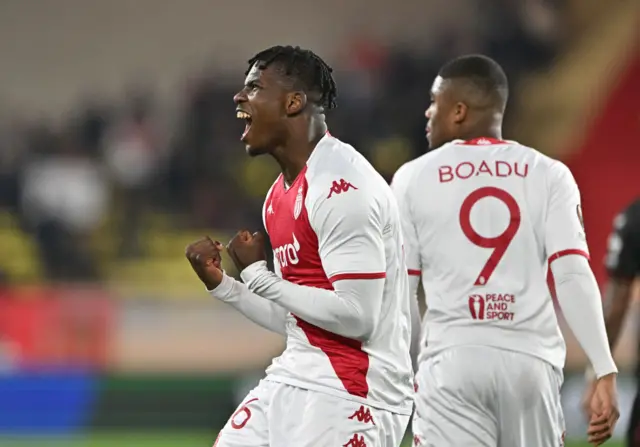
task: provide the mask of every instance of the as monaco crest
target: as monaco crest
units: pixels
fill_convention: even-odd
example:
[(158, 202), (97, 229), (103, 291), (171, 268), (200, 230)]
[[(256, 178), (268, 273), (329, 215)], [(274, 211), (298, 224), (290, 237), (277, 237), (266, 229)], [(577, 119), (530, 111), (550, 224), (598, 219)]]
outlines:
[(294, 220), (298, 218), (302, 210), (303, 202), (303, 193), (302, 186), (300, 186), (298, 190), (297, 195), (295, 200), (294, 211), (293, 216), (294, 214)]

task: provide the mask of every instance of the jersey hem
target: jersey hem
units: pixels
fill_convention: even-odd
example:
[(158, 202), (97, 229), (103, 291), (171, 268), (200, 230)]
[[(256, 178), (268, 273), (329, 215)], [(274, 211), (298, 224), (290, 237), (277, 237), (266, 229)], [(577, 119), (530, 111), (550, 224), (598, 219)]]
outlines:
[(479, 337), (476, 333), (472, 338), (462, 339), (452, 342), (442, 344), (431, 341), (427, 341), (427, 347), (421, 351), (419, 358), (420, 363), (442, 352), (452, 348), (478, 346), (519, 353), (540, 359), (554, 367), (563, 370), (566, 357), (566, 349), (564, 343), (562, 345), (562, 353), (551, 357), (548, 353), (549, 348), (533, 347), (525, 343), (497, 344), (485, 339), (490, 337)]
[(413, 400), (409, 398), (409, 403), (406, 407), (402, 406), (395, 406), (386, 404), (352, 395), (344, 391), (336, 390), (336, 389), (320, 385), (312, 384), (302, 381), (275, 375), (267, 375), (264, 380), (278, 383), (282, 383), (303, 389), (318, 392), (372, 407), (390, 412), (396, 414), (407, 415), (411, 415), (413, 411)]

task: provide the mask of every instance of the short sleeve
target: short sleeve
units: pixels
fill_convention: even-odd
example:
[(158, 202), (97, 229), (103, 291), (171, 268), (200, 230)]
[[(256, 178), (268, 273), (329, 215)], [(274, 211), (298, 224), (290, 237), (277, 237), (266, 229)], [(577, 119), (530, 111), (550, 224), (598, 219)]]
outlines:
[(589, 252), (584, 228), (580, 195), (578, 187), (569, 169), (560, 162), (555, 162), (550, 171), (548, 187), (548, 194), (547, 211), (545, 227), (545, 243), (546, 255), (550, 261), (562, 256), (570, 254), (578, 254), (589, 258)]
[(605, 264), (610, 275), (617, 278), (632, 279), (640, 274), (640, 201), (639, 201), (614, 218), (613, 228), (608, 240)]
[(410, 165), (405, 164), (395, 174), (392, 181), (391, 186), (397, 202), (400, 215), (401, 228), (403, 237), (403, 248), (409, 275), (421, 276), (420, 249), (418, 235), (409, 203), (410, 197), (408, 192), (410, 181), (409, 169)]
[(377, 198), (365, 188), (351, 188), (341, 194), (321, 195), (310, 208), (310, 223), (318, 238), (319, 253), (325, 273), (331, 282), (343, 279), (369, 279), (384, 278), (386, 274), (386, 264), (383, 238), (384, 212)]

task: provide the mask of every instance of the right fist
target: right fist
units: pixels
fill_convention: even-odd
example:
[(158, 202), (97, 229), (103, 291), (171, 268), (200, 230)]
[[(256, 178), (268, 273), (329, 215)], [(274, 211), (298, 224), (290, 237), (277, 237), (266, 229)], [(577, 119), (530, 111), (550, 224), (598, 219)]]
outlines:
[(221, 266), (221, 251), (224, 247), (217, 241), (213, 241), (208, 236), (192, 243), (186, 247), (185, 254), (193, 269), (209, 291), (215, 289), (221, 282), (223, 278), (223, 272)]

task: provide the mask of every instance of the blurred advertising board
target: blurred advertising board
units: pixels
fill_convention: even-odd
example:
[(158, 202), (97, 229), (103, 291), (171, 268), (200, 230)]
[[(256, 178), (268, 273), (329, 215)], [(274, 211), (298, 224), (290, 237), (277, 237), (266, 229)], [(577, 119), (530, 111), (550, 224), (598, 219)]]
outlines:
[(0, 292), (0, 359), (0, 366), (4, 363), (5, 367), (16, 367), (21, 369), (70, 367), (88, 369), (103, 369), (109, 364), (110, 350), (116, 306), (105, 291), (95, 288), (14, 288)]

